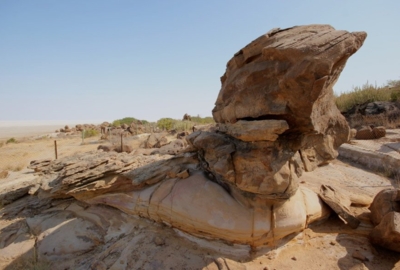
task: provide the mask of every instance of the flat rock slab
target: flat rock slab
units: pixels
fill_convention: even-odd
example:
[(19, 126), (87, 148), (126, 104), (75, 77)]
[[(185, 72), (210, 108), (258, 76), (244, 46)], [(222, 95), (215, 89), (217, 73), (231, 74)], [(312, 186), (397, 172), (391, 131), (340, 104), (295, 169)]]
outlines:
[(350, 143), (344, 144), (338, 148), (339, 156), (353, 161), (372, 170), (379, 171), (389, 175), (400, 175), (400, 129), (395, 129), (393, 130), (388, 130), (388, 133), (386, 137), (375, 140), (351, 140)]
[(341, 192), (340, 188), (334, 187), (327, 185), (322, 185), (320, 191), (319, 195), (321, 199), (333, 209), (351, 228), (355, 229), (359, 226), (360, 222), (351, 212), (350, 207), (350, 203), (351, 205), (350, 199), (346, 196), (344, 192)]

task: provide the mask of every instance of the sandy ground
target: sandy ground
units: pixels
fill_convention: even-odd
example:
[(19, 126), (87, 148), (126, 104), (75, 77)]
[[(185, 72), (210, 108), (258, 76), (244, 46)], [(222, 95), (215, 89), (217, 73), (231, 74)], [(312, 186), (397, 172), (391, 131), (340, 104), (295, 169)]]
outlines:
[(57, 154), (59, 158), (81, 152), (85, 152), (97, 149), (97, 146), (102, 143), (98, 137), (89, 138), (85, 139), (84, 144), (82, 144), (82, 139), (78, 136), (73, 136), (69, 137), (67, 136), (63, 138), (49, 138), (45, 137), (41, 138), (32, 138), (19, 141), (17, 137), (17, 143), (12, 143), (4, 144), (0, 149), (0, 170), (18, 171), (26, 168), (30, 161), (41, 159), (55, 159), (55, 145), (54, 141), (57, 141)]

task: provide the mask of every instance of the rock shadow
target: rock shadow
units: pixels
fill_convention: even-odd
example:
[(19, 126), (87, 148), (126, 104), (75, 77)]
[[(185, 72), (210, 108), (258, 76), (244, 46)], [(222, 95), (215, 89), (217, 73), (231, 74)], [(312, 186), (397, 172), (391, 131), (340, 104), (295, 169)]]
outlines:
[(334, 240), (331, 244), (332, 253), (338, 254), (339, 258), (337, 262), (338, 269), (344, 270), (353, 269), (368, 269), (372, 270), (379, 269), (393, 269), (400, 260), (399, 254), (395, 252), (371, 244), (368, 236), (370, 230), (366, 224), (361, 224), (359, 228), (354, 230), (344, 223), (336, 215), (332, 215), (326, 222), (308, 227), (314, 232), (331, 235)]

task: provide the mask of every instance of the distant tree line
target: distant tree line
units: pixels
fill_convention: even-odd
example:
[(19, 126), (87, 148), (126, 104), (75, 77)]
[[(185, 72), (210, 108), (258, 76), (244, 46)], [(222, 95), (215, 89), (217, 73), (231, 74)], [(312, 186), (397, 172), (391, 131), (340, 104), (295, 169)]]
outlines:
[(114, 120), (112, 123), (113, 126), (120, 126), (124, 124), (131, 125), (132, 122), (136, 123), (140, 123), (144, 125), (150, 125), (158, 127), (159, 129), (168, 131), (173, 130), (181, 131), (190, 130), (196, 125), (200, 125), (211, 124), (216, 123), (212, 117), (202, 117), (198, 116), (192, 116), (190, 120), (182, 120), (170, 118), (162, 118), (155, 122), (150, 122), (146, 120), (139, 120), (133, 117), (127, 117), (120, 119)]

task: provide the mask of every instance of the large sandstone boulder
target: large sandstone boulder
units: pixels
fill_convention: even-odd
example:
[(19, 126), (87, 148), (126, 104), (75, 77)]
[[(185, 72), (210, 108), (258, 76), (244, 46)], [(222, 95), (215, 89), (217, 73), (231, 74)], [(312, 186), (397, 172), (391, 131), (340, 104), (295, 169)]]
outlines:
[(371, 241), (376, 244), (381, 246), (395, 251), (400, 252), (400, 189), (385, 189), (378, 193), (375, 197), (370, 207), (371, 213), (371, 219), (372, 223), (377, 226), (372, 230), (370, 235)]
[(159, 148), (163, 146), (168, 144), (168, 140), (165, 133), (152, 133), (148, 138), (141, 146), (141, 147), (146, 148)]
[(173, 141), (172, 141), (168, 144), (163, 146), (158, 149), (152, 151), (151, 154), (170, 155), (176, 155), (180, 153), (187, 145), (186, 141), (185, 141), (181, 139), (177, 139)]
[(363, 32), (350, 33), (345, 31), (338, 31), (328, 25), (311, 25), (283, 29), (275, 29), (258, 38), (243, 48), (228, 62), (226, 72), (221, 78), (222, 85), (213, 112), (214, 119), (218, 124), (220, 133), (195, 132), (187, 138), (189, 143), (198, 150), (204, 163), (203, 169), (208, 171), (220, 182), (234, 189), (262, 196), (268, 199), (286, 199), (295, 194), (298, 185), (295, 170), (298, 166), (293, 158), (299, 151), (303, 164), (299, 167), (304, 167), (307, 172), (338, 157), (337, 148), (350, 139), (350, 130), (345, 119), (341, 114), (334, 103), (332, 87), (337, 80), (348, 58), (360, 48), (367, 35)]
[(389, 213), (394, 211), (396, 212), (400, 212), (400, 189), (385, 189), (378, 193), (375, 197), (372, 203), (369, 208), (371, 212), (371, 220), (374, 225), (378, 225), (382, 220), (385, 215)]
[(384, 216), (381, 222), (372, 231), (370, 235), (371, 240), (373, 243), (381, 246), (395, 251), (400, 252), (400, 212), (390, 212)]

